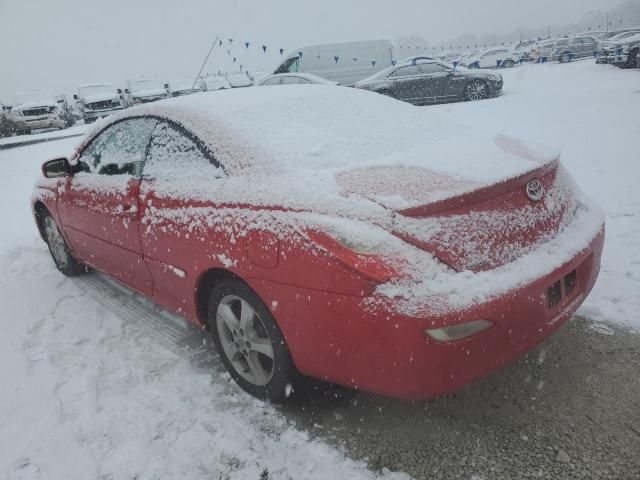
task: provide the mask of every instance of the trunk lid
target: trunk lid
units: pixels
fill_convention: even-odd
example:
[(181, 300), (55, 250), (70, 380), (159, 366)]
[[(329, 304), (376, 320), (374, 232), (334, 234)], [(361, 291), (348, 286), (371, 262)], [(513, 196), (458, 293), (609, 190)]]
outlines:
[(349, 185), (350, 192), (364, 194), (365, 184), (369, 190), (365, 196), (395, 211), (393, 233), (410, 243), (433, 254), (455, 270), (477, 272), (496, 268), (521, 256), (554, 237), (571, 218), (576, 208), (575, 187), (569, 175), (560, 166), (556, 157), (546, 159), (517, 173), (487, 182), (432, 171), (424, 168), (395, 166), (370, 168), (367, 172), (349, 172), (339, 180), (343, 186)]

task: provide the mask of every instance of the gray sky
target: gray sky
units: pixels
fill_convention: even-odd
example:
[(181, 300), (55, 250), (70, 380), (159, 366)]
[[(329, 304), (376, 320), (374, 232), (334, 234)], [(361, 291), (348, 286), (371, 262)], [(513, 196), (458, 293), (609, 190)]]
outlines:
[[(163, 0), (148, 1), (134, 0), (0, 0), (0, 100), (10, 102), (18, 91), (40, 88), (71, 94), (77, 84), (102, 81), (123, 85), (126, 78), (156, 75), (172, 80), (194, 76), (213, 39), (218, 34), (225, 40), (223, 48), (214, 52), (206, 70), (228, 69), (233, 65), (226, 52), (228, 38), (234, 38), (231, 55), (255, 69), (267, 69), (281, 58), (277, 50), (284, 47), (285, 53), (301, 44), (331, 41), (388, 38), (414, 34), (422, 36), (432, 45), (466, 33), (509, 33), (521, 27), (537, 28), (551, 23), (560, 24), (577, 21), (589, 10), (607, 10), (619, 4), (620, 0), (452, 0), (435, 2), (422, 0), (321, 0), (312, 2), (287, 0), (191, 0), (183, 2)], [(267, 55), (263, 54), (260, 45), (268, 45)], [(245, 41), (252, 43), (247, 51)]]

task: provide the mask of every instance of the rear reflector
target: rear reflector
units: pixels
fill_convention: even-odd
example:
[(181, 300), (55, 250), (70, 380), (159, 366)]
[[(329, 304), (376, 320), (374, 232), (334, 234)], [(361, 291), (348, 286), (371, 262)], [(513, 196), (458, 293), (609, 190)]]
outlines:
[(444, 343), (459, 340), (481, 332), (489, 328), (492, 324), (490, 321), (481, 319), (461, 324), (433, 329), (426, 329), (425, 333), (436, 341)]

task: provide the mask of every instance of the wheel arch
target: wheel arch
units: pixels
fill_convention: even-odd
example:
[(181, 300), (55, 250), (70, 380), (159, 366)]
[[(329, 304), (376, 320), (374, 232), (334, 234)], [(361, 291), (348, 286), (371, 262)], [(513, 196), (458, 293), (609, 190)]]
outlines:
[(35, 219), (36, 224), (39, 232), (42, 239), (46, 241), (44, 229), (44, 214), (46, 213), (51, 214), (45, 204), (40, 200), (36, 200), (33, 205), (33, 211)]
[(198, 321), (204, 326), (208, 328), (208, 318), (209, 296), (213, 287), (225, 280), (237, 280), (245, 284), (251, 288), (242, 278), (227, 269), (214, 267), (207, 270), (201, 274), (196, 284), (195, 290), (196, 312)]

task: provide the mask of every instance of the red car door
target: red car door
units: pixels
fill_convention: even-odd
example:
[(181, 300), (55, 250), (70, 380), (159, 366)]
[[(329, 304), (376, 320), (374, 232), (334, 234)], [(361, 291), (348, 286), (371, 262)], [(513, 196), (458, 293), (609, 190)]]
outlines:
[(106, 128), (80, 152), (78, 160), (78, 172), (69, 178), (64, 192), (59, 196), (58, 209), (62, 225), (77, 257), (83, 262), (105, 272), (133, 288), (147, 295), (152, 295), (152, 278), (142, 256), (139, 229), (139, 194), (141, 170), (151, 133), (157, 121), (150, 118), (135, 118), (119, 122)]
[[(205, 194), (210, 196), (226, 177), (223, 170), (197, 139), (178, 126), (161, 120), (153, 132), (144, 168), (140, 190), (141, 228), (142, 251), (153, 278), (155, 299), (159, 304), (193, 318), (195, 312), (188, 310), (193, 308), (194, 287), (197, 281), (195, 277), (212, 259), (204, 259), (205, 251), (212, 245), (219, 244), (224, 249), (225, 240), (208, 231), (203, 234), (197, 223), (198, 212), (208, 208), (215, 208), (214, 203), (198, 195), (199, 189), (205, 188)], [(201, 232), (196, 233), (195, 228)]]

